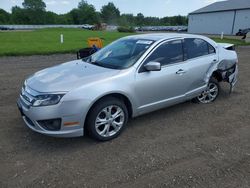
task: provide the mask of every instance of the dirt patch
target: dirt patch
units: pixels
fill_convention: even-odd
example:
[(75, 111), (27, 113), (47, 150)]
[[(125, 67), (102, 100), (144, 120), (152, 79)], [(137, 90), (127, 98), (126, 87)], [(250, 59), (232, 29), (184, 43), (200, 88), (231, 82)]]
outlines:
[(0, 115), (0, 187), (103, 187), (250, 187), (250, 81), (249, 77), (250, 67), (250, 47), (238, 48), (240, 72), (239, 82), (234, 93), (229, 96), (227, 84), (222, 86), (223, 90), (219, 98), (211, 105), (199, 105), (188, 102), (165, 109), (131, 120), (127, 128), (120, 137), (112, 141), (104, 143), (99, 143), (87, 137), (82, 138), (62, 139), (47, 137), (33, 132), (26, 127), (21, 118), (16, 106), (16, 101), (24, 79), (29, 75), (37, 71), (50, 66), (74, 59), (75, 55), (70, 54), (45, 56), (11, 57), (0, 58)]

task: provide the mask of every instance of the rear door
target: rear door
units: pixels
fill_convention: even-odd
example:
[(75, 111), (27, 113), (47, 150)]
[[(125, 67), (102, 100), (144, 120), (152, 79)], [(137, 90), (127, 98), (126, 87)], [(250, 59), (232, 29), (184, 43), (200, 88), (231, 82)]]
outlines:
[(184, 41), (184, 49), (186, 61), (187, 65), (188, 63), (189, 72), (188, 76), (189, 81), (187, 87), (187, 96), (193, 94), (200, 93), (202, 89), (203, 90), (206, 85), (206, 76), (209, 69), (213, 64), (218, 62), (218, 56), (217, 56), (215, 48), (205, 40), (198, 38), (186, 38)]

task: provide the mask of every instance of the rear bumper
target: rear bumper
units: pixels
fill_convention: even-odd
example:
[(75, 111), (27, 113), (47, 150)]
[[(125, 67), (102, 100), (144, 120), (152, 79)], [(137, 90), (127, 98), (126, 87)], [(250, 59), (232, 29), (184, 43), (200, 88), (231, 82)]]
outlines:
[(238, 65), (236, 65), (235, 72), (229, 77), (229, 81), (231, 84), (231, 91), (233, 91), (235, 87), (236, 83), (237, 85), (238, 79), (238, 74), (239, 70), (238, 69)]
[[(17, 105), (23, 119), (23, 120), (27, 126), (28, 127), (32, 130), (39, 133), (49, 136), (58, 137), (76, 137), (83, 136), (84, 134), (84, 128), (85, 114), (88, 113), (81, 109), (82, 110), (77, 111), (77, 105), (80, 101), (71, 102), (63, 104), (59, 104), (54, 106), (38, 107), (33, 108), (35, 107), (26, 108), (26, 106), (22, 104), (20, 97), (17, 101)], [(56, 131), (52, 131), (44, 129), (38, 122), (40, 120), (46, 120), (53, 119), (55, 118), (59, 118), (63, 121), (61, 121), (61, 126), (60, 130)], [(77, 124), (70, 126), (65, 126), (64, 123), (66, 122), (78, 122)], [(76, 110), (71, 110), (74, 109)]]

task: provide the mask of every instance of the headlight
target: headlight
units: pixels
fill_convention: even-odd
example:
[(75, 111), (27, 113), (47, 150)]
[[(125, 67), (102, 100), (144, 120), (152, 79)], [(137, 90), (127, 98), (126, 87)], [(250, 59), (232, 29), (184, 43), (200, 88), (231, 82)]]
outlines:
[(65, 95), (63, 94), (46, 94), (44, 95), (40, 95), (35, 97), (33, 104), (34, 107), (42, 106), (46, 106), (58, 104), (63, 96)]

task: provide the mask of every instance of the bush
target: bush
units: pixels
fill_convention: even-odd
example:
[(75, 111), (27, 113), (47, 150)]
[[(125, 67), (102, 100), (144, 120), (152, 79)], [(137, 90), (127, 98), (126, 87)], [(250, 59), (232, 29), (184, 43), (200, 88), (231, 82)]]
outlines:
[(122, 32), (131, 33), (135, 32), (135, 29), (132, 27), (125, 27), (121, 26), (117, 28), (118, 32)]

